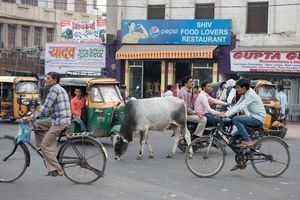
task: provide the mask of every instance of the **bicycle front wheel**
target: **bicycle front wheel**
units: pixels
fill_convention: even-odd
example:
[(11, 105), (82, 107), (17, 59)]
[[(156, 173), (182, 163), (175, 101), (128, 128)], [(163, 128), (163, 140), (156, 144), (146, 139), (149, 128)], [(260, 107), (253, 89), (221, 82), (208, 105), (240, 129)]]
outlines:
[(255, 171), (259, 174), (265, 177), (276, 177), (281, 175), (288, 169), (290, 161), (290, 153), (288, 149), (288, 145), (281, 139), (277, 137), (269, 136), (258, 140), (253, 148), (253, 150), (254, 150), (251, 155), (251, 163)]
[[(210, 137), (202, 137), (195, 139), (187, 148), (187, 149), (185, 153), (185, 161), (186, 165), (190, 172), (192, 172), (195, 176), (207, 178), (216, 175), (223, 168), (225, 160), (225, 155), (226, 155), (224, 147), (216, 140), (214, 139), (211, 141)], [(192, 158), (190, 157), (190, 153), (188, 152), (192, 149), (196, 149), (193, 153)]]
[(94, 182), (104, 175), (107, 159), (107, 154), (105, 149), (103, 145), (96, 140), (88, 136), (80, 136), (82, 137), (71, 138), (66, 144), (61, 147), (62, 148), (59, 155), (59, 161), (63, 168), (66, 177), (73, 182), (79, 184), (89, 184)]
[(0, 182), (7, 183), (14, 181), (20, 178), (24, 173), (28, 165), (29, 158), (28, 151), (25, 150), (24, 144), (20, 144), (16, 146), (15, 145), (15, 141), (13, 137), (7, 136), (3, 136), (5, 137), (0, 137)]

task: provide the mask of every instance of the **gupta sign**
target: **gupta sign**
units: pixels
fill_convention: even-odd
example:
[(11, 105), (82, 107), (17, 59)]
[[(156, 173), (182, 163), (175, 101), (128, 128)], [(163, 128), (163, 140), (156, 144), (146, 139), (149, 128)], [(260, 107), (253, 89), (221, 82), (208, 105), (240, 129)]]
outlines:
[(281, 72), (300, 73), (300, 52), (231, 52), (231, 71), (238, 71), (259, 72)]

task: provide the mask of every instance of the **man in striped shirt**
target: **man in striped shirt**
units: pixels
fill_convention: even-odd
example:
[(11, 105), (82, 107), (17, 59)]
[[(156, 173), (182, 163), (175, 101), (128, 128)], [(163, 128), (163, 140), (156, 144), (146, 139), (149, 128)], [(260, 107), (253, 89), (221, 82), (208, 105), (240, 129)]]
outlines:
[(187, 108), (187, 121), (189, 122), (198, 123), (197, 127), (194, 133), (194, 135), (198, 136), (202, 136), (203, 132), (205, 128), (207, 119), (206, 118), (203, 114), (199, 113), (194, 110), (193, 97), (193, 90), (192, 92), (193, 85), (193, 81), (191, 76), (184, 76), (182, 82), (183, 87), (180, 89), (179, 93), (178, 98), (183, 99)]
[[(59, 85), (60, 77), (58, 73), (54, 72), (49, 72), (45, 80), (45, 86), (50, 88), (49, 93), (46, 98), (45, 103), (31, 116), (24, 119), (24, 123), (34, 122), (34, 129), (40, 129), (44, 131), (35, 131), (36, 144), (38, 148), (41, 148), (44, 158), (45, 164), (48, 170), (48, 176), (53, 176), (64, 175), (63, 170), (58, 161), (56, 157), (56, 148), (57, 144), (56, 139), (65, 128), (70, 124), (71, 118), (71, 111), (69, 98), (67, 93), (64, 88)], [(52, 116), (45, 119), (39, 120), (36, 119), (42, 115), (45, 116), (49, 115)]]

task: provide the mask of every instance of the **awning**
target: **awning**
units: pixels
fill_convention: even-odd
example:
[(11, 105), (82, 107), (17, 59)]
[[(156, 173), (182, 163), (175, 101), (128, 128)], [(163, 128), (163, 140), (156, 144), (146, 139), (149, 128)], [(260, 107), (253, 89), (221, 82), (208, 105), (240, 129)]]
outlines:
[(217, 45), (124, 45), (116, 52), (116, 59), (179, 59), (200, 58), (204, 58), (213, 59), (213, 51), (216, 49)]
[(298, 46), (241, 46), (232, 50), (234, 52), (299, 52), (300, 46), (300, 45)]

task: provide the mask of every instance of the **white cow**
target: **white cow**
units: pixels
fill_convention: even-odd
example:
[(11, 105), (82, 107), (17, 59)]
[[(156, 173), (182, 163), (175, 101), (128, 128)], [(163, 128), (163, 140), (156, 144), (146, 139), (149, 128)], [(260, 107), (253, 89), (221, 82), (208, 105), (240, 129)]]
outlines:
[(174, 97), (167, 97), (163, 98), (157, 97), (158, 98), (143, 99), (133, 100), (128, 102), (125, 107), (125, 112), (123, 120), (121, 126), (120, 133), (115, 135), (113, 138), (113, 142), (115, 151), (115, 159), (120, 159), (125, 153), (127, 149), (128, 143), (132, 141), (134, 137), (139, 136), (140, 138), (140, 150), (137, 159), (141, 159), (143, 156), (143, 151), (145, 143), (148, 147), (149, 151), (149, 158), (153, 158), (153, 151), (148, 139), (148, 130), (164, 131), (166, 129), (170, 129), (174, 131), (175, 138), (173, 147), (171, 153), (166, 157), (170, 158), (174, 157), (178, 143), (181, 133), (185, 138), (188, 144), (191, 142), (190, 135), (186, 125), (187, 119), (187, 114), (185, 105), (184, 101), (178, 98)]

